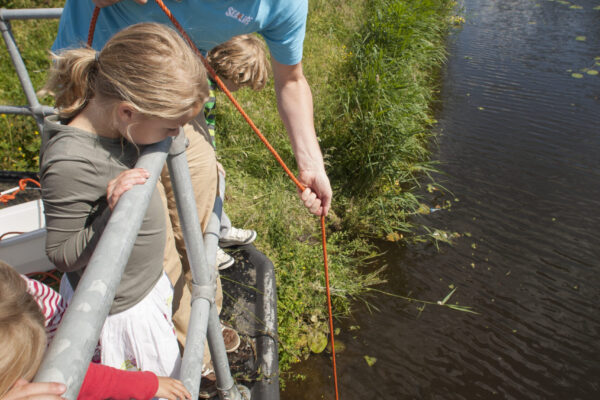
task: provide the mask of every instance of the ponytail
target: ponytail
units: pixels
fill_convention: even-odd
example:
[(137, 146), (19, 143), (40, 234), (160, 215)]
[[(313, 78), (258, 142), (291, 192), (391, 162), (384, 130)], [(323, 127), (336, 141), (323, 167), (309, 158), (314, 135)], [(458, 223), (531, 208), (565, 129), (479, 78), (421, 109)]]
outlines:
[(94, 97), (96, 78), (98, 73), (99, 61), (98, 53), (94, 50), (90, 48), (82, 48), (66, 51), (60, 54), (52, 54), (53, 64), (49, 73), (49, 80), (39, 94), (50, 94), (54, 96), (55, 100), (55, 106), (59, 111), (60, 116), (64, 118), (71, 118), (80, 112), (91, 98)]

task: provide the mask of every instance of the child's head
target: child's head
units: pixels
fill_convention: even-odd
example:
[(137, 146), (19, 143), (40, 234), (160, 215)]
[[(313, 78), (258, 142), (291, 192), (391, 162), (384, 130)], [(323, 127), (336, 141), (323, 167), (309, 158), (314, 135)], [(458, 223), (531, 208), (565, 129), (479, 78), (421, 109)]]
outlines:
[(248, 86), (255, 90), (260, 90), (264, 88), (268, 79), (269, 70), (269, 66), (266, 55), (265, 45), (256, 35), (246, 34), (233, 37), (228, 41), (217, 46), (210, 51), (207, 55), (207, 60), (217, 74), (226, 84), (231, 91), (230, 84), (235, 89)]
[(44, 317), (36, 301), (27, 291), (27, 285), (24, 279), (11, 267), (0, 260), (0, 395), (1, 399), (20, 377), (29, 380), (33, 377), (41, 362), (46, 346), (46, 334), (44, 324)]
[(177, 32), (167, 26), (155, 23), (141, 23), (126, 28), (114, 35), (99, 53), (89, 48), (72, 49), (53, 56), (54, 61), (47, 84), (43, 91), (54, 94), (59, 115), (66, 119), (72, 118), (81, 112), (93, 97), (103, 104), (128, 104), (134, 112), (144, 116), (172, 120), (178, 120), (194, 109), (200, 110), (209, 95), (205, 68), (199, 58)]

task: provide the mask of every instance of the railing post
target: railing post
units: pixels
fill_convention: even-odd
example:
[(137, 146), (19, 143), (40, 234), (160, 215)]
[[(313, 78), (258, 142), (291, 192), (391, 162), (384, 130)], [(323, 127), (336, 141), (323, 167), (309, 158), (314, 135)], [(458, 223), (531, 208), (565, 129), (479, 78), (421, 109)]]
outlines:
[(185, 242), (193, 279), (192, 309), (182, 364), (181, 380), (195, 399), (199, 393), (205, 337), (208, 337), (208, 342), (217, 380), (217, 385), (221, 399), (242, 400), (242, 391), (246, 399), (250, 398), (250, 391), (243, 386), (237, 387), (231, 375), (215, 301), (216, 283), (216, 274), (214, 268), (219, 237), (219, 231), (222, 201), (218, 195), (205, 233), (203, 236), (200, 224), (185, 152), (185, 137), (182, 129), (171, 150), (167, 162)]
[(137, 185), (122, 195), (113, 211), (59, 326), (55, 337), (50, 345), (34, 380), (38, 382), (60, 382), (66, 384), (67, 390), (63, 398), (70, 400), (76, 399), (95, 349), (104, 323), (114, 299), (115, 293), (128, 260), (146, 212), (147, 208), (173, 139), (168, 138), (159, 143), (145, 147), (136, 165), (137, 168), (144, 168), (150, 173), (150, 177), (144, 185)]

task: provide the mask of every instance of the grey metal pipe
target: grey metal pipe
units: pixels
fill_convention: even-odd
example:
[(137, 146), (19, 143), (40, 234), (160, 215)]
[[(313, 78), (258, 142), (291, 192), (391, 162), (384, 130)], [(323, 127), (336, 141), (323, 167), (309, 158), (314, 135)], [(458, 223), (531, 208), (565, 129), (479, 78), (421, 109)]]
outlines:
[(9, 20), (40, 19), (59, 19), (62, 13), (63, 8), (39, 9), (10, 9), (0, 8), (0, 28), (10, 56), (30, 107), (22, 107), (0, 106), (0, 113), (6, 114), (29, 115), (33, 116), (36, 120), (40, 133), (42, 129), (44, 116), (55, 114), (54, 108), (40, 105), (29, 76), (13, 37), (10, 28)]
[(61, 8), (51, 8), (29, 9), (10, 9), (0, 8), (0, 20), (14, 20), (37, 19), (58, 19), (61, 17), (63, 9)]
[(21, 115), (36, 116), (36, 114), (43, 118), (43, 117), (56, 114), (56, 110), (52, 107), (48, 106), (42, 106), (34, 111), (31, 107), (25, 106), (4, 106), (0, 105), (0, 114), (12, 114)]
[(170, 146), (173, 138), (167, 138), (161, 142), (144, 148), (135, 167), (147, 169), (151, 176), (144, 185), (136, 185), (120, 198), (107, 224), (74, 294), (71, 302), (64, 315), (55, 337), (48, 349), (34, 381), (39, 382), (60, 382), (67, 385), (67, 390), (63, 397), (70, 400), (76, 399), (98, 340), (101, 330), (114, 299), (115, 293), (137, 236)]
[(199, 297), (192, 300), (192, 308), (181, 371), (180, 378), (195, 400), (199, 392), (206, 335), (210, 305), (214, 300), (216, 288), (214, 284), (215, 280), (208, 267), (206, 255), (203, 251), (203, 243), (202, 232), (197, 212), (195, 197), (193, 191), (185, 150), (187, 143), (182, 128), (180, 134), (175, 141), (169, 153), (167, 162), (187, 251), (194, 285), (206, 288), (206, 298)]
[[(198, 397), (200, 385), (204, 350), (204, 342), (207, 337), (218, 387), (225, 389), (219, 391), (220, 397), (235, 400), (242, 398), (231, 375), (216, 305), (214, 300), (216, 289), (216, 275), (214, 267), (215, 262), (220, 230), (220, 218), (222, 210), (222, 198), (217, 196), (209, 222), (204, 235), (202, 233), (185, 153), (183, 128), (169, 153), (168, 166), (189, 260), (195, 291), (192, 302), (192, 309), (184, 353), (180, 378), (194, 399)], [(225, 185), (223, 180), (220, 185)]]
[[(250, 392), (244, 385), (236, 385), (231, 375), (230, 369), (225, 346), (222, 334), (222, 330), (216, 303), (213, 302), (210, 308), (207, 331), (208, 343), (210, 349), (213, 366), (217, 380), (217, 387), (220, 399), (225, 400), (250, 400)], [(204, 241), (207, 251), (207, 258), (210, 262), (209, 265), (214, 265), (216, 260), (216, 252), (218, 245), (220, 234), (220, 219), (222, 212), (225, 190), (225, 178), (220, 174), (218, 174), (219, 182), (219, 195), (216, 199), (212, 214), (204, 234)]]
[[(32, 111), (40, 108), (41, 107), (25, 66), (11, 31), (9, 22), (2, 19), (0, 19), (0, 29), (12, 62), (28, 102), (32, 110)], [(42, 132), (43, 124), (43, 116), (33, 113), (37, 123), (39, 131)]]

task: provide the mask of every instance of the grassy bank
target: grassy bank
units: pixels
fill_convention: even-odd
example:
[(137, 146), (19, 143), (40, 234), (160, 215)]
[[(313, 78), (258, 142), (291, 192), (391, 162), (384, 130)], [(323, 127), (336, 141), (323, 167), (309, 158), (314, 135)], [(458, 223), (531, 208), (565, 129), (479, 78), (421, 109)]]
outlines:
[[(316, 127), (334, 189), (333, 215), (328, 220), (328, 244), (334, 313), (340, 318), (350, 312), (352, 302), (362, 297), (365, 288), (383, 280), (382, 272), (363, 267), (378, 253), (368, 242), (373, 237), (387, 237), (393, 240), (415, 236), (411, 216), (419, 211), (419, 202), (412, 192), (421, 178), (433, 169), (427, 148), (432, 120), (430, 106), (435, 94), (438, 72), (444, 57), (443, 41), (453, 4), (445, 0), (386, 1), (382, 0), (311, 0), (303, 65), (313, 92)], [(227, 211), (236, 226), (251, 227), (258, 231), (257, 246), (273, 260), (277, 270), (282, 369), (322, 348), (327, 333), (324, 282), (318, 220), (308, 215), (299, 202), (293, 185), (268, 152), (224, 97), (219, 97), (217, 112), (218, 146), (221, 161), (228, 173)], [(0, 119), (0, 169), (37, 169), (37, 151), (40, 140), (30, 119), (8, 116)], [(241, 91), (235, 96), (288, 164), (295, 165), (287, 135), (277, 113), (272, 83), (262, 92)], [(43, 53), (50, 45), (56, 29), (56, 22), (44, 22), (34, 27), (32, 23), (15, 21), (13, 28), (37, 90), (41, 87), (48, 62)], [(0, 104), (26, 104), (6, 53), (0, 50)], [(8, 7), (61, 6), (62, 1), (9, 1)]]
[[(303, 65), (313, 92), (316, 127), (334, 189), (333, 215), (329, 220), (329, 245), (335, 312), (339, 317), (349, 312), (352, 301), (362, 297), (364, 287), (378, 282), (384, 275), (377, 272), (366, 274), (364, 266), (376, 252), (369, 244), (370, 237), (421, 240), (410, 217), (420, 212), (420, 203), (413, 193), (420, 181), (433, 168), (427, 147), (433, 122), (430, 107), (435, 95), (439, 69), (444, 60), (443, 40), (447, 31), (453, 3), (438, 0), (398, 1), (373, 0), (369, 1), (311, 1)], [(285, 345), (281, 358), (283, 365), (308, 355), (312, 346), (316, 351), (323, 343), (326, 311), (317, 219), (308, 216), (299, 204), (292, 184), (266, 150), (223, 97), (217, 119), (223, 122), (218, 147), (228, 174), (228, 213), (239, 226), (252, 226), (260, 232), (259, 245), (275, 263), (278, 273), (281, 338)], [(251, 116), (289, 165), (294, 165), (293, 155), (284, 129), (277, 116), (272, 87), (260, 93), (241, 92), (238, 97)]]

